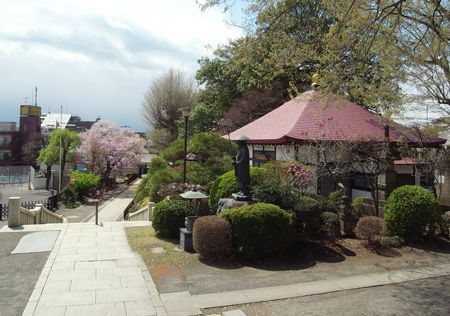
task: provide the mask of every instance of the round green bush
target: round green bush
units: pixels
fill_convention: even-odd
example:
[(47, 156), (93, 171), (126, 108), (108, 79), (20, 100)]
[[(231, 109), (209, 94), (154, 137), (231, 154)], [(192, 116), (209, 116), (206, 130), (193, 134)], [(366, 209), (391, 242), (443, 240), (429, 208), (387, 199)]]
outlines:
[(194, 210), (191, 205), (184, 201), (180, 200), (163, 200), (162, 202), (156, 203), (154, 209), (152, 225), (157, 233), (162, 237), (173, 238), (177, 238), (179, 235), (179, 228), (185, 227), (185, 218), (187, 214), (192, 214)]
[(231, 223), (232, 231), (232, 236), (233, 248), (238, 255), (248, 258), (254, 258), (276, 254), (291, 248), (295, 237), (295, 233), (292, 224), (292, 217), (291, 213), (283, 210), (279, 207), (272, 204), (258, 203), (251, 205), (227, 210), (222, 213), (222, 217)]
[[(227, 172), (217, 178), (214, 182), (210, 190), (209, 195), (209, 205), (212, 211), (216, 211), (218, 206), (218, 202), (220, 198), (230, 198), (232, 193), (236, 193), (239, 191), (238, 186), (238, 182), (233, 170), (228, 172)], [(250, 174), (251, 186), (261, 182), (264, 177), (265, 170), (262, 168), (254, 167), (250, 167)]]
[(407, 185), (395, 189), (389, 196), (386, 202), (384, 216), (387, 223), (391, 235), (396, 235), (410, 240), (419, 239), (427, 232), (433, 236), (437, 224), (440, 223), (441, 215), (439, 204), (434, 195), (428, 190), (419, 186)]
[(220, 260), (231, 256), (232, 252), (231, 231), (231, 227), (228, 221), (216, 215), (204, 216), (200, 217), (195, 221), (193, 229), (193, 248), (202, 258), (214, 260)]

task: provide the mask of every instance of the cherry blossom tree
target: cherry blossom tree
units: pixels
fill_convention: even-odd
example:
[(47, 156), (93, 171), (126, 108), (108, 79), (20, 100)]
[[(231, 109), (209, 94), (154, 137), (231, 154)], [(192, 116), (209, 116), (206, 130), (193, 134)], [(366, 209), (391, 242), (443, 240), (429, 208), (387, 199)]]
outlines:
[(122, 128), (118, 127), (115, 123), (101, 120), (93, 124), (91, 128), (85, 132), (80, 134), (81, 144), (79, 151), (82, 156), (87, 169), (89, 171), (102, 176), (102, 181), (107, 183), (117, 177), (122, 175), (124, 168), (132, 167), (136, 166), (138, 159), (138, 155), (147, 151), (144, 148), (145, 144), (145, 140), (140, 137), (130, 129)]

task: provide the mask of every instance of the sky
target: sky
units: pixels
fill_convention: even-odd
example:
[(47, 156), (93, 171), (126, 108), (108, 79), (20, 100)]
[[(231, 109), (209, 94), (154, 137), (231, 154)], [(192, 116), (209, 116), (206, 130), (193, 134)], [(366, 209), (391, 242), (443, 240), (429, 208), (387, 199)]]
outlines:
[[(194, 76), (198, 67), (197, 60), (203, 56), (211, 56), (217, 45), (226, 43), (242, 34), (240, 29), (230, 26), (220, 8), (215, 8), (202, 12), (194, 0), (57, 0), (2, 0), (0, 14), (0, 121), (18, 121), (20, 104), (34, 104), (34, 87), (38, 87), (37, 105), (42, 106), (42, 113), (59, 113), (62, 104), (64, 113), (79, 115), (82, 120), (95, 120), (99, 115), (102, 119), (116, 122), (120, 126), (127, 126), (137, 131), (144, 131), (148, 128), (141, 115), (141, 107), (144, 93), (152, 80), (171, 68), (180, 70), (188, 76)], [(234, 14), (240, 15), (235, 8)]]

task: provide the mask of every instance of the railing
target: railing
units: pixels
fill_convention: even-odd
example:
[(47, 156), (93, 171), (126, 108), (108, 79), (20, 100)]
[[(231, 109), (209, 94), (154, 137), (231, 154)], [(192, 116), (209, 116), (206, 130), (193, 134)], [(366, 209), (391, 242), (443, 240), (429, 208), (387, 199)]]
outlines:
[(4, 204), (1, 204), (0, 202), (0, 221), (6, 220), (8, 216), (8, 206)]
[(29, 210), (22, 207), (20, 207), (19, 212), (19, 225), (23, 225), (36, 224), (37, 222), (37, 212), (34, 212)]
[[(53, 212), (57, 209), (58, 205), (58, 195), (50, 196), (47, 200), (33, 201), (22, 202), (20, 207), (30, 210), (34, 208), (38, 205), (43, 205), (48, 211), (52, 211)], [(8, 216), (8, 205), (6, 204), (1, 204), (0, 202), (0, 221), (2, 221), (7, 220)]]
[(134, 212), (130, 213), (127, 214), (125, 219), (129, 221), (147, 221), (152, 220), (153, 213), (153, 209), (155, 204), (154, 202), (150, 202), (147, 206), (138, 210)]
[(20, 198), (13, 197), (9, 199), (8, 206), (8, 226), (10, 227), (24, 225), (35, 224), (58, 223), (62, 223), (67, 220), (61, 215), (59, 215), (50, 211), (42, 204), (37, 204), (34, 208), (30, 210), (22, 207), (20, 202)]

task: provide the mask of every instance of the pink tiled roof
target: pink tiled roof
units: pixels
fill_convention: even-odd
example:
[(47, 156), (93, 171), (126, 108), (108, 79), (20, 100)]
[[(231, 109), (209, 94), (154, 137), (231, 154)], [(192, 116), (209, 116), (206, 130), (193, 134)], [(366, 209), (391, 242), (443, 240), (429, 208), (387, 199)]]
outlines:
[[(322, 94), (316, 91), (308, 91), (289, 101), (260, 118), (229, 134), (231, 139), (243, 134), (251, 139), (247, 143), (260, 144), (277, 144), (293, 142), (299, 143), (317, 140), (356, 140), (367, 139), (379, 141), (384, 141), (384, 125), (389, 125), (390, 142), (406, 141), (410, 144), (415, 144), (419, 142), (418, 137), (407, 128), (373, 113), (353, 103), (338, 97)], [(433, 137), (426, 137), (425, 143), (431, 146), (445, 143), (445, 139)]]

